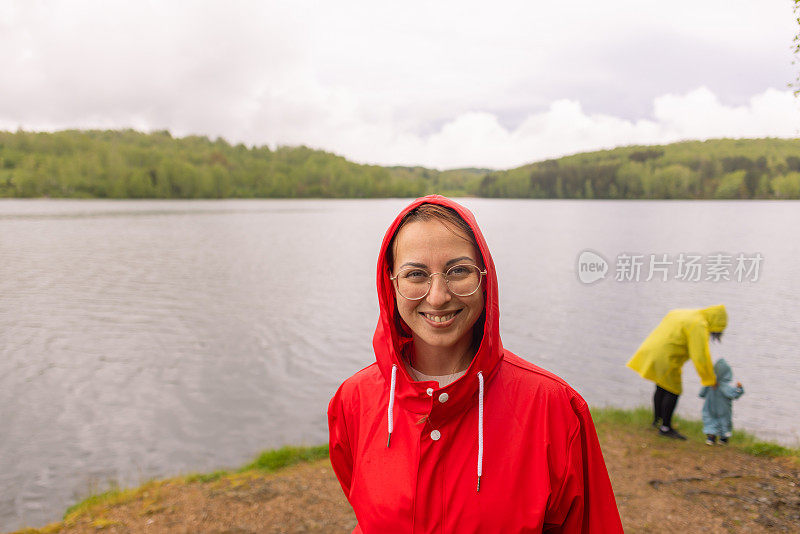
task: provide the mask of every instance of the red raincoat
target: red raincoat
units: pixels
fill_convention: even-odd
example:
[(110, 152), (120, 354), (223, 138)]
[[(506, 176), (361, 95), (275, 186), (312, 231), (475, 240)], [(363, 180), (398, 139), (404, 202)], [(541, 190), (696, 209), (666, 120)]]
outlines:
[[(399, 214), (385, 235), (379, 257), (377, 275), (380, 315), (373, 341), (376, 362), (345, 381), (329, 403), (330, 461), (359, 522), (354, 532), (375, 533), (446, 533), (593, 532), (608, 534), (622, 532), (618, 511), (587, 403), (565, 381), (503, 349), (500, 338), (497, 275), (487, 246), (471, 212), (451, 200), (436, 195), (418, 199)], [(480, 346), (464, 376), (440, 390), (436, 382), (413, 382), (401, 360), (402, 347), (412, 340), (398, 330), (393, 288), (385, 252), (403, 215), (421, 203), (441, 204), (455, 209), (474, 231), (486, 270), (484, 331)]]

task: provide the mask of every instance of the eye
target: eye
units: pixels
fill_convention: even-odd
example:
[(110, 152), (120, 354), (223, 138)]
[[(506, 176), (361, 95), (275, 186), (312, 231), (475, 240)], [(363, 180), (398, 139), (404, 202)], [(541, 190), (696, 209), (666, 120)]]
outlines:
[(465, 265), (457, 265), (452, 267), (452, 268), (448, 270), (448, 275), (452, 277), (457, 278), (469, 276), (472, 272), (472, 267)]
[(423, 270), (419, 269), (411, 269), (403, 271), (400, 275), (400, 278), (406, 281), (413, 282), (426, 282), (429, 277), (429, 273)]

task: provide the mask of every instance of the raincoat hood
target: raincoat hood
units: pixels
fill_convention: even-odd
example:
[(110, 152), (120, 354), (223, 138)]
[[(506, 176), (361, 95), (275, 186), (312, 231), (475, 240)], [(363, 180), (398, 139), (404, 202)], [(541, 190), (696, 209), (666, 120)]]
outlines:
[(716, 305), (701, 310), (702, 315), (704, 316), (708, 324), (708, 331), (716, 333), (724, 331), (727, 325), (727, 313), (724, 305)]
[(430, 407), (430, 397), (425, 393), (431, 382), (413, 382), (403, 362), (403, 354), (413, 342), (408, 332), (401, 326), (402, 322), (395, 304), (395, 291), (390, 277), (391, 273), (387, 251), (403, 217), (409, 212), (422, 204), (434, 204), (454, 209), (465, 221), (473, 231), (486, 272), (481, 289), (484, 293), (484, 315), (475, 323), (475, 328), (480, 328), (483, 321), (483, 331), (478, 350), (464, 376), (442, 389), (449, 394), (448, 410), (459, 411), (478, 389), (478, 373), (482, 374), (484, 380), (491, 380), (503, 355), (503, 349), (499, 333), (498, 283), (494, 264), (487, 245), (472, 213), (460, 204), (439, 195), (431, 195), (415, 200), (398, 215), (385, 234), (379, 254), (377, 266), (377, 285), (380, 315), (373, 339), (373, 346), (378, 366), (387, 383), (391, 383), (392, 369), (396, 365), (396, 387), (394, 399), (415, 413), (425, 413)]
[(715, 362), (714, 366), (714, 370), (718, 383), (729, 383), (732, 379), (732, 372), (731, 368), (724, 358), (721, 358)]

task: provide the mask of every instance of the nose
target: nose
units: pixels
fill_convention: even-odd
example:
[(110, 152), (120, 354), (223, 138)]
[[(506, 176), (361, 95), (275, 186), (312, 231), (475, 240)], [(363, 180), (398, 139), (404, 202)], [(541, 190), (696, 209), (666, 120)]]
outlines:
[(426, 299), (429, 304), (434, 307), (440, 307), (447, 303), (451, 298), (451, 297), (444, 275), (440, 273), (436, 273), (431, 280), (431, 286)]

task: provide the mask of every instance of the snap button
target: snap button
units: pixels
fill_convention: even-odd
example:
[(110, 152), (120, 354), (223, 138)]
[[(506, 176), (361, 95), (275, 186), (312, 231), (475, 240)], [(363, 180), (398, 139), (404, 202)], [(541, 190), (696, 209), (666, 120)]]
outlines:
[(426, 392), (428, 396), (432, 396), (434, 391), (433, 388), (427, 388)]
[(430, 436), (433, 441), (438, 441), (441, 437), (441, 433), (437, 430), (433, 430), (430, 435)]
[(441, 403), (445, 403), (448, 401), (449, 397), (450, 396), (446, 393), (441, 393), (439, 396), (439, 400)]

